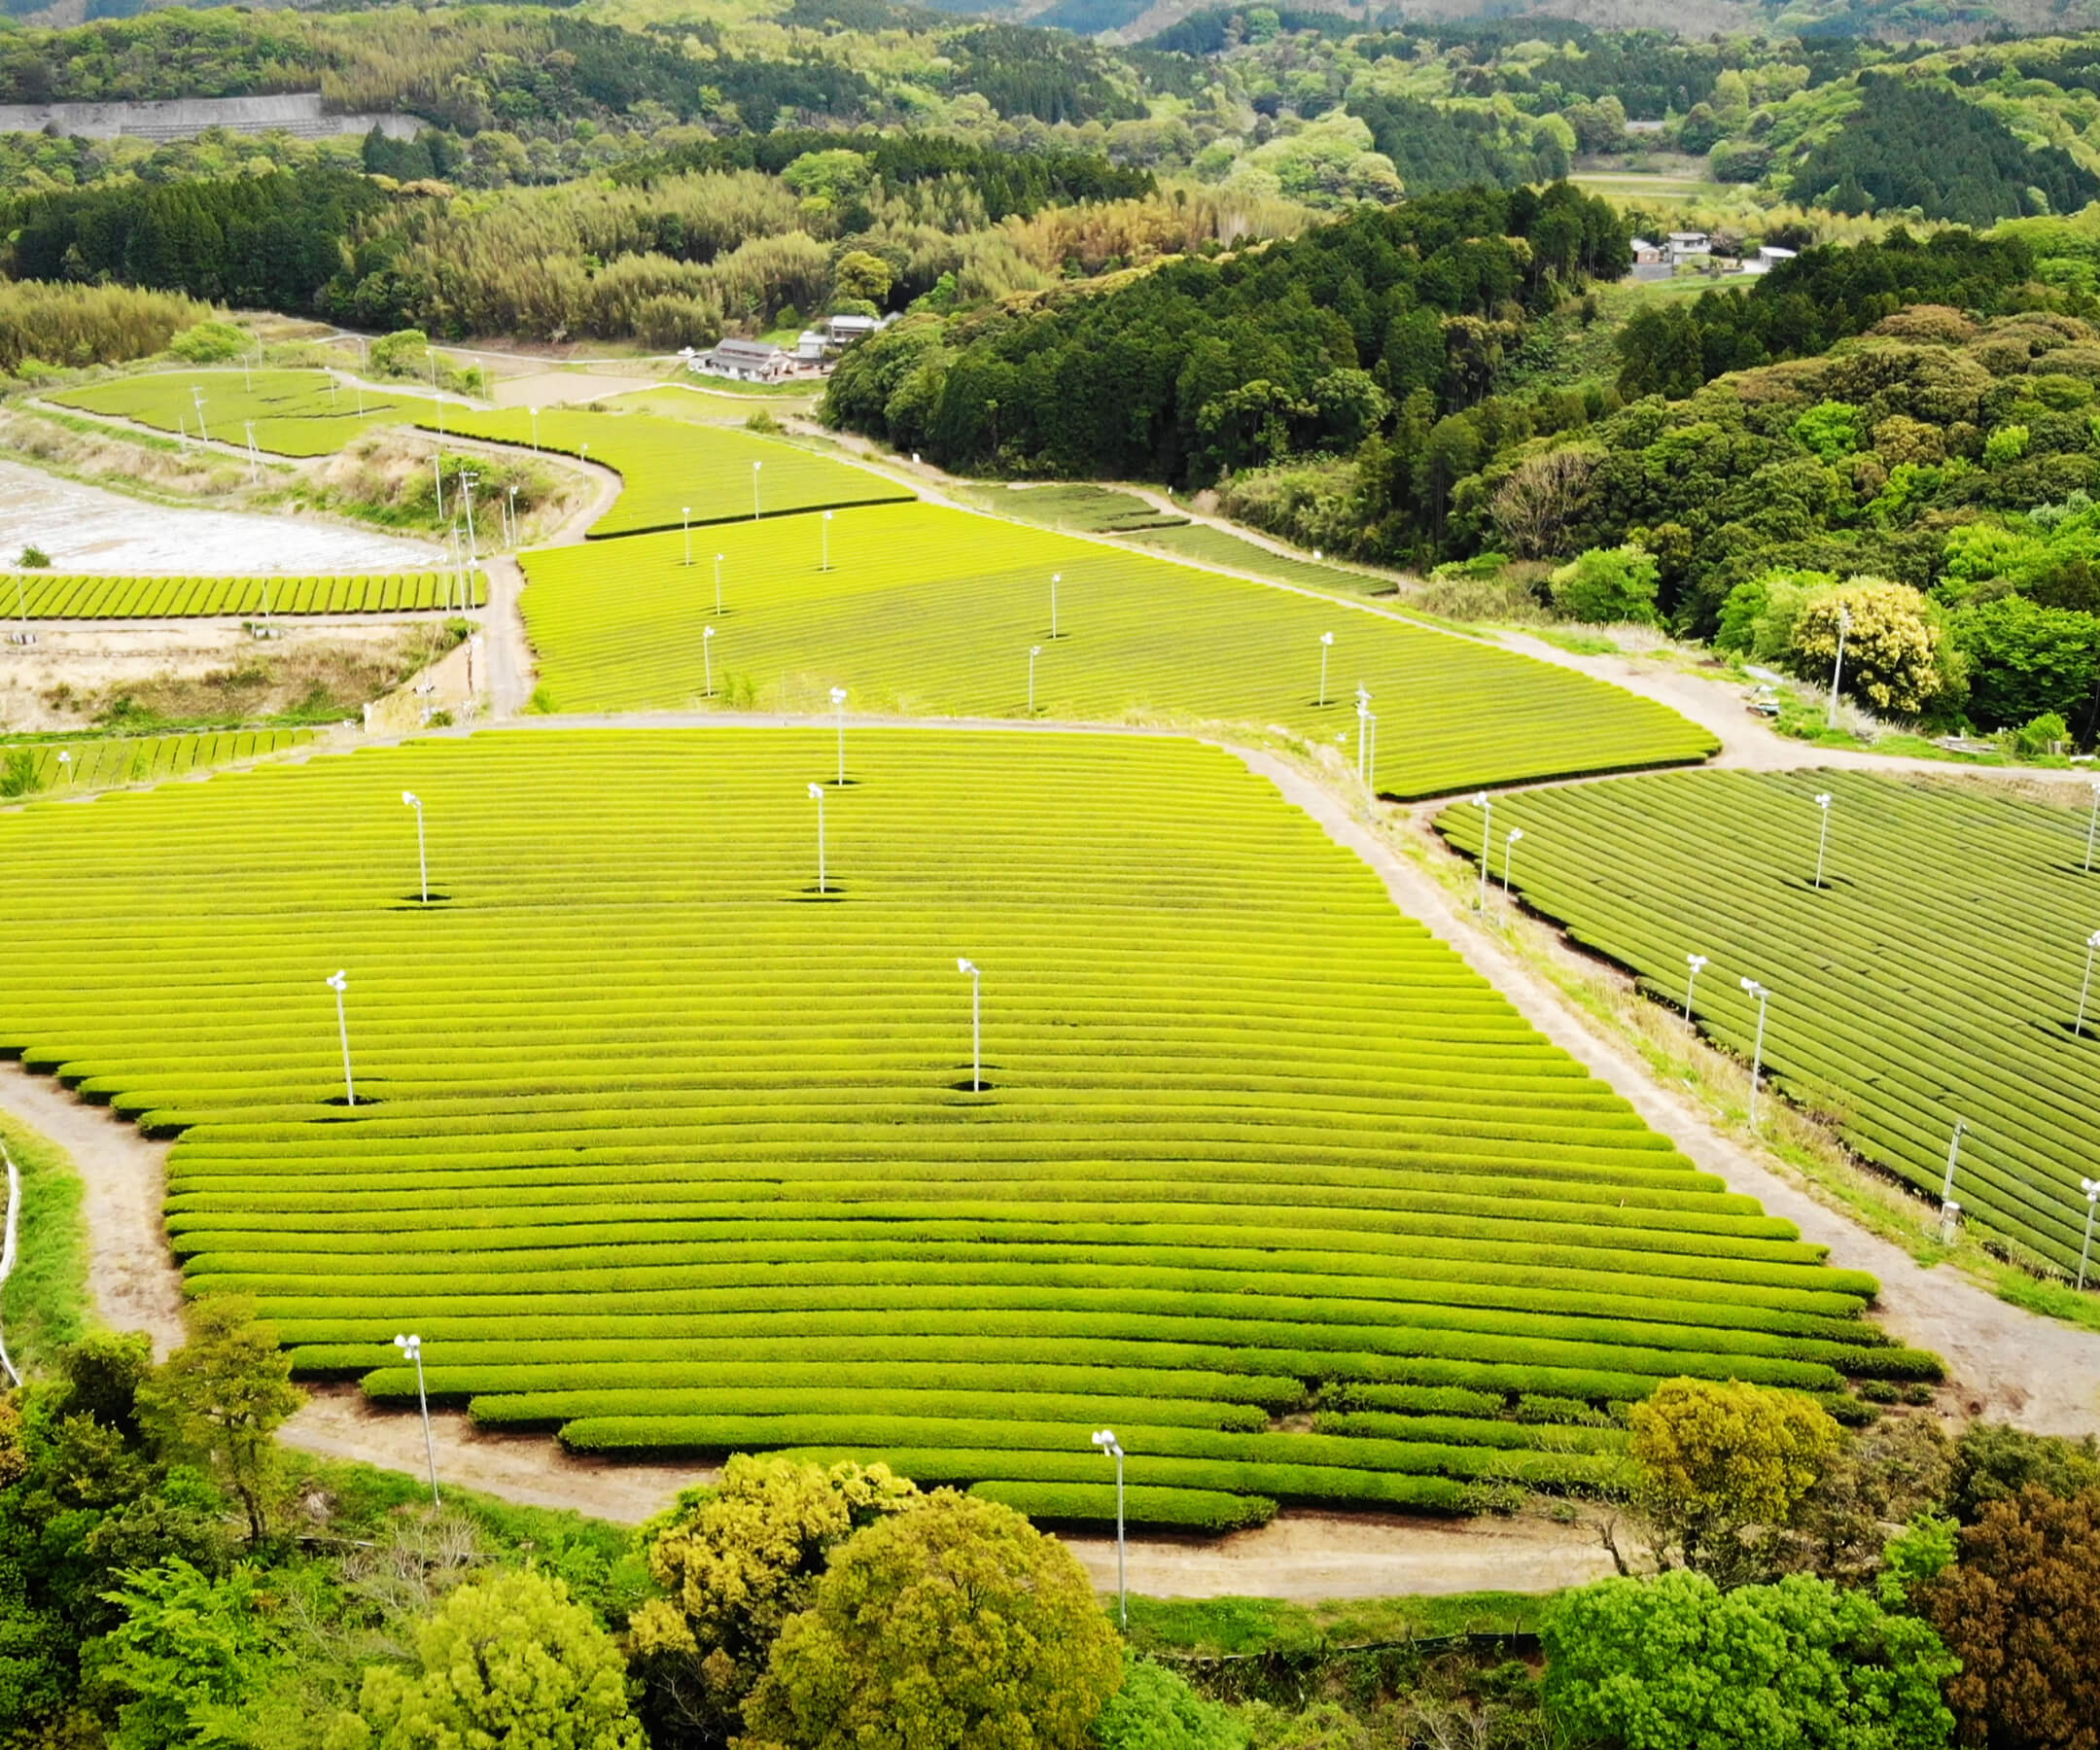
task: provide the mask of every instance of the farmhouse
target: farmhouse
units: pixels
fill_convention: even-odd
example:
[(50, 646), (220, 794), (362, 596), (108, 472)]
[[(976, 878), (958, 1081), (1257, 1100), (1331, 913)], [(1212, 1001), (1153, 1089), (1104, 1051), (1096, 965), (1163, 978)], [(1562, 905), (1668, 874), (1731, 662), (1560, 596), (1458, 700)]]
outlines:
[(767, 342), (726, 336), (693, 362), (692, 368), (703, 373), (719, 375), (746, 381), (774, 382), (792, 374), (797, 367), (796, 359), (777, 345)]

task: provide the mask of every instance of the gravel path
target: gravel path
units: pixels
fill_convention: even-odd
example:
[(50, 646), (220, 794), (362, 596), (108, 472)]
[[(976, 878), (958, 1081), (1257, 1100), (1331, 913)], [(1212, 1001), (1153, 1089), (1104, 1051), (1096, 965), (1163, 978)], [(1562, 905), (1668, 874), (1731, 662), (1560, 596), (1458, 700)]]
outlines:
[(68, 1151), (82, 1175), (89, 1252), (89, 1289), (96, 1314), (104, 1324), (119, 1330), (143, 1330), (152, 1337), (157, 1354), (163, 1356), (184, 1340), (180, 1278), (167, 1247), (161, 1214), (168, 1144), (150, 1140), (108, 1109), (83, 1104), (53, 1079), (29, 1073), (17, 1062), (0, 1062), (0, 1108)]
[[(1281, 1514), (1267, 1525), (1214, 1539), (1132, 1538), (1125, 1551), (1129, 1588), (1136, 1594), (1167, 1598), (1262, 1597), (1303, 1602), (1490, 1591), (1536, 1592), (1584, 1584), (1615, 1572), (1597, 1532), (1587, 1521), (1563, 1525), (1539, 1518), (1447, 1520), (1306, 1511)], [(1116, 1543), (1110, 1536), (1073, 1535), (1065, 1538), (1102, 1592), (1113, 1592), (1117, 1579)]]

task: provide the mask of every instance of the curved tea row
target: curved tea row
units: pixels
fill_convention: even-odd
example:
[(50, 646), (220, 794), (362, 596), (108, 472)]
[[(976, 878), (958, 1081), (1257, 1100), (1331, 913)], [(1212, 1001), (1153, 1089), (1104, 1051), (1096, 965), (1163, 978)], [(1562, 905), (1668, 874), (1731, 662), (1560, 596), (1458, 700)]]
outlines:
[[(1954, 785), (1834, 772), (1765, 775), (1719, 771), (1627, 780), (1496, 799), (1491, 874), (1500, 880), (1510, 827), (1523, 831), (1511, 866), (1524, 902), (1566, 925), (1573, 937), (1633, 969), (1652, 995), (1681, 1003), (1691, 952), (1710, 957), (1695, 994), (1699, 1028), (1748, 1060), (1758, 1014), (1739, 979), (1752, 976), (1772, 991), (1763, 1060), (1779, 1085), (1835, 1118), (1849, 1146), (1937, 1201), (1957, 1119), (1966, 1124), (1953, 1193), (1972, 1220), (2055, 1270), (2076, 1270), (2086, 1208), (2078, 1184), (2100, 1157), (2100, 1007), (2088, 1007), (2082, 1036), (2076, 1029), (2086, 938), (2100, 926), (2100, 858), (2083, 870), (2089, 815)], [(1443, 812), (1437, 826), (1460, 850), (1479, 856), (1481, 812), (1467, 803)], [(1823, 816), (1816, 794), (1832, 797), (1824, 883), (1814, 885)]]
[[(389, 1340), (419, 1331), (436, 1391), (495, 1423), (553, 1427), (593, 1451), (855, 1452), (1055, 1513), (1113, 1510), (1092, 1428), (1113, 1424), (1129, 1451), (1138, 1517), (1212, 1526), (1260, 1517), (1278, 1498), (1458, 1508), (1497, 1482), (1579, 1488), (1615, 1471), (1622, 1438), (1608, 1409), (1677, 1374), (1753, 1379), (1833, 1395), (1848, 1377), (1935, 1374), (1858, 1316), (1873, 1287), (1696, 1169), (1389, 901), (1374, 875), (1227, 752), (1173, 739), (851, 730), (843, 787), (826, 731), (484, 732), (0, 817), (10, 977), (0, 984), (0, 1045), (178, 1139), (170, 1161), (168, 1225), (192, 1285), (255, 1291), (306, 1370), (357, 1374), (386, 1399), (413, 1392)], [(357, 1104), (347, 1104), (331, 973), (341, 967)], [(406, 789), (423, 799), (433, 897), (423, 902)], [(981, 1075), (962, 958), (982, 969)]]

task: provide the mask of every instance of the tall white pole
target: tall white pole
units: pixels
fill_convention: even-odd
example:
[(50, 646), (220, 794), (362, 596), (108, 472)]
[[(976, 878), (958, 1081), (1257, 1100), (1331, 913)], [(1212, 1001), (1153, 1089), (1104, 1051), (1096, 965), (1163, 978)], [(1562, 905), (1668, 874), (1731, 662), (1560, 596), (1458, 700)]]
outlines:
[(2100, 1207), (2100, 1180), (2081, 1178), (2081, 1186), (2086, 1198), (2087, 1209), (2077, 1287), (2082, 1293), (2085, 1284), (2091, 1245), (2096, 1207)]
[(259, 484), (259, 457), (254, 433), (254, 421), (244, 421), (246, 443), (251, 469), (251, 485)]
[(1476, 909), (1485, 916), (1489, 865), (1491, 858), (1491, 798), (1486, 791), (1475, 794), (1474, 803), (1483, 810), (1483, 835), (1482, 839), (1480, 880)]
[(200, 440), (209, 441), (206, 428), (203, 411), (205, 401), (200, 388), (192, 386), (193, 406), (197, 416)]
[(1839, 631), (1827, 719), (1827, 727), (1836, 728), (1845, 645), (1851, 619), (1849, 608), (1840, 606), (1839, 614)]
[(2095, 951), (2100, 949), (2100, 931), (2095, 931), (2086, 941), (2087, 952), (2083, 976), (2079, 1002), (2078, 1017), (2075, 1027), (2075, 1036), (2082, 1036), (2082, 1024), (2091, 978)]
[(972, 980), (972, 1091), (981, 1091), (982, 1084), (981, 1062), (981, 971), (969, 958), (958, 958), (958, 970)]
[(418, 796), (414, 792), (403, 790), (402, 802), (414, 809), (417, 822), (418, 849), (422, 902), (427, 906), (430, 897), (429, 893), (423, 806)]
[(1708, 962), (1708, 957), (1693, 953), (1688, 955), (1688, 976), (1684, 1005), (1684, 1018), (1689, 1026), (1693, 1019), (1694, 995), (1697, 977)]
[(808, 785), (808, 794), (817, 803), (819, 890), (821, 894), (827, 892), (824, 819), (824, 792), (822, 785), (813, 782)]
[(754, 521), (762, 516), (759, 486), (759, 478), (762, 462), (752, 461), (753, 514)]
[(463, 469), (459, 476), (466, 516), (468, 541), (468, 554), (470, 566), (477, 563), (477, 544), (471, 489), (475, 477)]
[(1965, 1130), (1965, 1121), (1957, 1117), (1953, 1130), (1942, 1187), (1941, 1217), (1942, 1242), (1950, 1245), (1956, 1236), (1960, 1206), (1953, 1196), (1956, 1171)]
[(1120, 1628), (1128, 1630), (1128, 1602), (1126, 1550), (1124, 1451), (1118, 1443), (1115, 1449), (1115, 1456), (1117, 1479), (1117, 1524), (1119, 1617)]
[(1506, 836), (1505, 850), (1504, 889), (1506, 897), (1511, 892), (1511, 868), (1515, 844), (1522, 839), (1524, 835), (1522, 828), (1512, 827)]
[(434, 1442), (422, 1358), (421, 1340), (418, 1335), (397, 1335), (394, 1341), (396, 1347), (414, 1362), (417, 1376), (419, 1400), (425, 1436), (434, 1506), (440, 1505)]
[(1028, 680), (1028, 715), (1032, 718), (1035, 712), (1035, 662), (1041, 651), (1041, 646), (1032, 646), (1030, 650)]
[(1814, 800), (1821, 814), (1818, 853), (1814, 886), (1820, 890), (1823, 886), (1823, 879), (1828, 836), (1833, 801), (1832, 795), (1828, 792), (1815, 794)]
[(1128, 1628), (1125, 1514), (1124, 1464), (1125, 1453), (1112, 1429), (1102, 1429), (1092, 1434), (1092, 1444), (1114, 1459), (1116, 1466), (1119, 1619), (1124, 1629)]
[(2093, 806), (2088, 824), (2088, 836), (2085, 850), (2084, 872), (2091, 873), (2095, 843), (2095, 828), (2100, 826), (2100, 780), (2092, 783)]
[(1321, 650), (1320, 682), (1317, 702), (1318, 708), (1325, 708), (1328, 681), (1329, 657), (1334, 641), (1334, 636), (1331, 631), (1322, 634), (1320, 641)]
[(1740, 980), (1742, 989), (1755, 998), (1759, 1005), (1759, 1014), (1755, 1039), (1750, 1086), (1750, 1102), (1749, 1121), (1752, 1129), (1756, 1130), (1758, 1123), (1758, 1102), (1762, 1064), (1762, 1043), (1765, 1035), (1769, 991), (1754, 980), (1745, 977)]
[(441, 462), (441, 454), (434, 452), (433, 462), (437, 515), (440, 523), (444, 520), (444, 502), (442, 496)]
[(706, 679), (706, 696), (712, 698), (715, 691), (712, 681), (712, 642), (716, 634), (716, 628), (708, 625), (703, 632), (703, 646)]
[(348, 1040), (344, 998), (347, 985), (346, 970), (339, 969), (333, 976), (325, 981), (334, 992), (337, 1010), (346, 1093), (346, 1104), (354, 1106), (356, 1102), (350, 1052)]
[[(4, 1143), (0, 1140), (0, 1161), (5, 1167), (7, 1200), (4, 1234), (0, 1234), (0, 1288), (12, 1275), (17, 1261), (20, 1193), (19, 1172)], [(18, 1390), (22, 1382), (21, 1377), (5, 1348), (4, 1332), (0, 1332), (0, 1370), (4, 1370), (13, 1386)]]

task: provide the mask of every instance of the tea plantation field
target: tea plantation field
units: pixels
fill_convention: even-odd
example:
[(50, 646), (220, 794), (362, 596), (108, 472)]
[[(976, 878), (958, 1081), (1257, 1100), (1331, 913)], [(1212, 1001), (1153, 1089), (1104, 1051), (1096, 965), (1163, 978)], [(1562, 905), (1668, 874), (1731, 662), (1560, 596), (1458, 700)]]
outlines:
[(749, 432), (643, 413), (605, 413), (547, 407), (535, 416), (526, 408), (485, 412), (447, 409), (446, 432), (531, 447), (536, 430), (539, 449), (586, 458), (620, 472), (624, 486), (613, 506), (587, 533), (593, 539), (681, 528), (688, 507), (692, 525), (785, 515), (827, 507), (909, 500), (909, 490), (875, 473)]
[(436, 417), (439, 403), (428, 396), (340, 385), (329, 372), (316, 369), (261, 369), (244, 373), (237, 368), (161, 372), (126, 377), (52, 394), (52, 402), (83, 411), (133, 420), (172, 434), (199, 435), (199, 415), (195, 396), (202, 394), (202, 434), (212, 440), (239, 445), (246, 442), (245, 422), (253, 421), (259, 449), (300, 459), (333, 453), (371, 428)]
[[(20, 572), (0, 578), (0, 616), (49, 620), (75, 620), (426, 611), (465, 605), (459, 573), (448, 571), (384, 575), (310, 577), (224, 577), (111, 576)], [(474, 609), (487, 605), (486, 574), (474, 570), (466, 582)]]
[[(1837, 1391), (1845, 1376), (1929, 1377), (1933, 1359), (1892, 1347), (1857, 1315), (1873, 1287), (1692, 1166), (1418, 926), (1395, 913), (1376, 877), (1226, 752), (1173, 739), (855, 729), (842, 787), (826, 730), (486, 731), (2, 815), (0, 1045), (177, 1139), (169, 1165), (168, 1227), (192, 1285), (256, 1292), (307, 1371), (361, 1375), (379, 1398), (413, 1401), (391, 1336), (420, 1332), (435, 1391), (495, 1424), (556, 1427), (578, 1450), (855, 1453), (1065, 1517), (1112, 1513), (1112, 1474), (1087, 1437), (1111, 1424), (1127, 1446), (1138, 1521), (1228, 1525), (1289, 1499), (1459, 1509), (1498, 1481), (1579, 1488), (1616, 1470), (1622, 1434), (1595, 1411), (1683, 1373)], [(346, 1104), (330, 974), (343, 967), (359, 1103)], [(974, 1088), (964, 956), (983, 970), (983, 1088)], [(421, 904), (407, 788), (426, 805), (434, 899)], [(817, 881), (818, 782), (822, 781), (826, 891)]]
[[(1515, 890), (1583, 943), (1633, 969), (1652, 996), (1681, 1004), (1690, 953), (1712, 957), (1696, 986), (1697, 1021), (1716, 1041), (1749, 1059), (1757, 1009), (1738, 982), (1751, 976), (1772, 991), (1764, 1059), (1782, 1090), (1834, 1116), (1848, 1145), (1938, 1203), (1955, 1119), (1967, 1120), (1954, 1194), (1975, 1224), (2056, 1270), (2076, 1270), (2086, 1206), (2078, 1185), (2100, 1159), (2100, 1027), (2074, 1032), (2087, 938), (2100, 924), (2100, 870), (2082, 872), (2088, 815), (1944, 783), (1829, 772), (1770, 776), (1721, 771), (1644, 778), (1496, 798), (1492, 874), (1499, 881), (1510, 827), (1523, 831), (1513, 860)], [(1468, 804), (1444, 811), (1437, 826), (1455, 847), (1478, 856), (1481, 814)], [(1821, 792), (1833, 797), (1825, 888), (1814, 886)]]
[[(527, 553), (523, 606), (545, 686), (560, 711), (705, 708), (710, 662), (718, 704), (794, 711), (825, 710), (831, 685), (847, 686), (852, 711), (1018, 718), (1028, 713), (1031, 648), (1035, 648), (1035, 713), (1052, 719), (1127, 718), (1278, 724), (1321, 740), (1346, 735), (1353, 758), (1356, 684), (1373, 692), (1380, 788), (1416, 796), (1485, 783), (1698, 760), (1715, 750), (1711, 735), (1664, 708), (1574, 673), (1369, 612), (1036, 529), (919, 503), (724, 526), (694, 535), (689, 568), (681, 535)], [(1326, 705), (1318, 704), (1321, 634), (1334, 632)], [(1058, 638), (1051, 638), (1051, 576), (1059, 575)], [(716, 615), (716, 554), (721, 554), (723, 614)]]
[(148, 783), (310, 743), (314, 733), (306, 728), (197, 732), (141, 737), (115, 737), (0, 744), (0, 797), (14, 799), (40, 791), (81, 791), (117, 785)]

